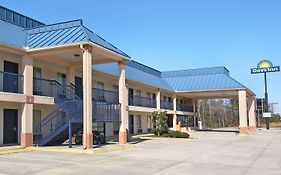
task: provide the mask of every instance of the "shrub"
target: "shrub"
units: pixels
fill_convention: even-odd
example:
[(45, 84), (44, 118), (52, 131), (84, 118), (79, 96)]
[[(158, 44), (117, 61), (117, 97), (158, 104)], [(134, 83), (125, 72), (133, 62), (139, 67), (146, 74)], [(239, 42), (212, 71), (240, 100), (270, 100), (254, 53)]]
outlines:
[(176, 131), (169, 131), (169, 133), (164, 135), (170, 137), (175, 138), (188, 138), (191, 136), (187, 133)]
[(157, 111), (152, 113), (153, 116), (154, 134), (159, 136), (164, 134), (167, 133), (168, 133), (168, 126), (167, 122), (168, 118), (166, 112), (162, 112), (158, 113)]

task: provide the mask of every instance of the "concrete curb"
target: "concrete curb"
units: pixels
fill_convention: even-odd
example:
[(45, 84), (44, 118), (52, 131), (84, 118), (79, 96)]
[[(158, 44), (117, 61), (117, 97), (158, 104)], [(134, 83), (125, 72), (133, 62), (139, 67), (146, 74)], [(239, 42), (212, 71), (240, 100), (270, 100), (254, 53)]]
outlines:
[(7, 149), (3, 148), (0, 150), (0, 155), (11, 154), (25, 152), (30, 152), (33, 151), (26, 148), (5, 148)]
[(139, 139), (150, 140), (169, 140), (173, 139), (180, 140), (187, 140), (185, 141), (197, 140), (197, 138), (192, 138), (194, 137), (188, 138), (179, 138), (165, 137), (154, 137), (142, 136), (138, 138), (141, 138)]
[(129, 149), (134, 147), (134, 145), (130, 144), (126, 144), (128, 145), (119, 145), (115, 147), (107, 148), (95, 148), (91, 150), (86, 150), (79, 148), (59, 148), (41, 147), (30, 147), (25, 149), (27, 149), (31, 151), (42, 151), (49, 152), (66, 153), (84, 154), (96, 154), (107, 153), (116, 151), (120, 151)]

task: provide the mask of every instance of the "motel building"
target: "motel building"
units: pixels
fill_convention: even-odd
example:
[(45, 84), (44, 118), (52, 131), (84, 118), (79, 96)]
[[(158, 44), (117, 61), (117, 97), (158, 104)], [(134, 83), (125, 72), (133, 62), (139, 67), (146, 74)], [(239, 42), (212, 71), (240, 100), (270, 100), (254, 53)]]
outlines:
[(256, 129), (255, 106), (255, 94), (230, 76), (229, 71), (224, 67), (207, 68), (162, 72), (132, 60), (128, 55), (84, 26), (82, 20), (76, 20), (52, 24), (46, 24), (0, 6), (0, 146), (18, 144), (23, 147), (53, 145), (60, 145), (69, 139), (79, 130), (83, 130), (83, 149), (93, 149), (93, 131), (103, 131), (108, 138), (113, 137), (118, 138), (120, 144), (127, 144), (127, 134), (149, 133), (152, 128), (152, 111), (167, 111), (169, 118), (168, 123), (170, 128), (176, 130), (182, 120), (188, 120), (189, 126), (196, 127), (198, 121), (196, 105), (199, 99), (239, 98), (239, 117), (240, 123), (239, 132), (243, 134), (255, 133)]

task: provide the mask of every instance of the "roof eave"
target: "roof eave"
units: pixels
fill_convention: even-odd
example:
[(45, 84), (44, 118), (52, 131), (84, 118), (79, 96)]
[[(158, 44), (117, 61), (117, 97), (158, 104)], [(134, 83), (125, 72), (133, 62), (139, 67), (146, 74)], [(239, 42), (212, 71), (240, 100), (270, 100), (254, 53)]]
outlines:
[(19, 54), (24, 54), (28, 51), (24, 48), (21, 48), (14, 46), (9, 45), (4, 43), (0, 43), (1, 50), (2, 49), (9, 51), (15, 52)]
[(50, 50), (61, 48), (71, 47), (76, 46), (80, 46), (81, 44), (84, 45), (88, 44), (94, 47), (95, 48), (97, 48), (109, 53), (114, 56), (120, 59), (125, 60), (130, 60), (130, 58), (124, 56), (110, 50), (96, 44), (92, 42), (86, 41), (80, 41), (82, 42), (77, 42), (64, 44), (51, 46), (35, 48), (26, 48), (27, 52), (32, 53), (36, 52), (40, 52)]

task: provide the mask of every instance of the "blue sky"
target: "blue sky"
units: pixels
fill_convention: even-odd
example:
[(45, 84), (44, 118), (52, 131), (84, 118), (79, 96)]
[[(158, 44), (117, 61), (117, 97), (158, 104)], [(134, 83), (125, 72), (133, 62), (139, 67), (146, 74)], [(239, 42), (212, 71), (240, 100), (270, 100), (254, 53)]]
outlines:
[[(256, 93), (258, 97), (263, 97), (263, 75), (250, 75), (250, 68), (256, 66), (260, 60), (267, 59), (271, 60), (274, 65), (281, 65), (281, 1), (277, 0), (234, 0), (230, 1), (220, 0), (145, 0), (138, 1), (126, 0), (105, 0), (101, 1), (93, 0), (75, 1), (69, 0), (27, 1), (17, 0), (0, 0), (1, 5), (24, 14), (31, 17), (48, 24), (53, 23), (76, 19), (83, 19), (86, 26), (106, 39), (128, 54), (134, 59), (148, 65), (160, 70), (172, 70), (219, 66), (225, 66), (229, 69), (232, 76), (251, 89)], [(281, 95), (280, 91), (281, 79), (281, 73), (272, 73), (268, 75), (269, 83), (269, 94), (270, 102), (274, 102), (281, 103)], [(281, 104), (279, 104), (278, 109), (281, 113)]]

